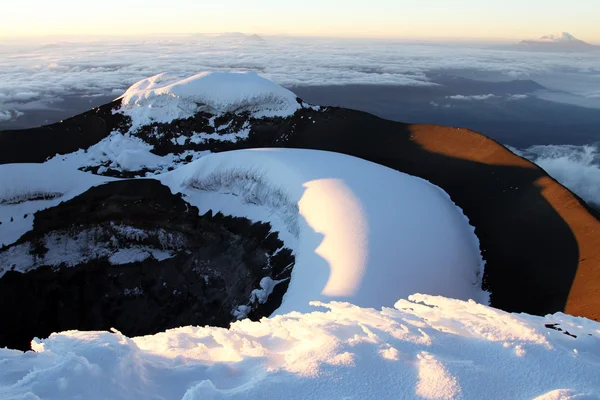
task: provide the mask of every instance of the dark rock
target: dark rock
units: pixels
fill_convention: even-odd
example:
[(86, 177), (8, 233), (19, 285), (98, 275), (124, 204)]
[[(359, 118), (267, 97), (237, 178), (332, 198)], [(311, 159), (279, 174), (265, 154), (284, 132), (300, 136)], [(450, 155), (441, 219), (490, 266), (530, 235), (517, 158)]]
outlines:
[[(114, 327), (128, 336), (145, 335), (184, 325), (208, 325), (226, 327), (234, 320), (231, 310), (240, 305), (250, 305), (250, 317), (257, 319), (267, 316), (280, 305), (288, 281), (279, 284), (265, 305), (249, 303), (251, 291), (259, 287), (260, 280), (266, 276), (278, 281), (289, 278), (294, 258), (267, 224), (252, 223), (246, 219), (207, 214), (199, 217), (198, 210), (155, 180), (140, 180), (114, 182), (93, 188), (73, 199), (35, 214), (34, 228), (13, 245), (3, 249), (0, 253), (20, 244), (29, 243), (38, 260), (42, 260), (37, 269), (24, 273), (9, 271), (0, 280), (0, 317), (3, 327), (0, 331), (0, 346), (27, 350), (32, 337), (45, 337), (54, 332), (74, 329), (83, 330), (107, 330)], [(81, 244), (90, 247), (108, 247), (111, 254), (81, 260), (77, 265), (44, 266), (43, 259), (48, 250), (47, 235), (75, 238), (86, 232), (94, 232), (90, 240)], [(121, 265), (112, 265), (108, 258), (118, 250), (137, 247), (170, 252), (174, 256), (161, 260), (151, 257), (144, 260)]]
[[(545, 327), (551, 329), (561, 332), (566, 335), (575, 338), (577, 338), (577, 336), (568, 332), (569, 331), (564, 331), (563, 329), (558, 326), (561, 324), (545, 324)], [(591, 334), (587, 334), (590, 336), (591, 336)]]
[(120, 105), (120, 99), (92, 110), (57, 123), (24, 130), (12, 130), (0, 131), (0, 164), (30, 162), (43, 162), (47, 159), (58, 154), (67, 154), (82, 149), (86, 149), (100, 141), (114, 131), (126, 132), (130, 126), (130, 118), (118, 113), (113, 113)]

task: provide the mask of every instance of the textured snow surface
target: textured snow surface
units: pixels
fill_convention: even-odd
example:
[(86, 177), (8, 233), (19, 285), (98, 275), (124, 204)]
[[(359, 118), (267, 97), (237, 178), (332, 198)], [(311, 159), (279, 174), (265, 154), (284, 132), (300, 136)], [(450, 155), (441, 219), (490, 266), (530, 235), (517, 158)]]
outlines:
[(131, 117), (134, 127), (154, 122), (170, 122), (176, 119), (188, 118), (200, 111), (218, 114), (227, 112), (236, 113), (247, 111), (257, 118), (264, 117), (286, 117), (291, 115), (301, 107), (293, 93), (275, 83), (252, 72), (242, 73), (204, 72), (190, 77), (177, 74), (162, 73), (140, 81), (131, 86), (122, 97), (121, 112)]
[(159, 179), (173, 191), (184, 193), (186, 201), (199, 208), (201, 213), (211, 210), (271, 223), (286, 245), (294, 250), (296, 260), (289, 287), (278, 313), (309, 310), (309, 301), (348, 301), (360, 306), (373, 307), (392, 306), (398, 298), (419, 292), (487, 303), (487, 294), (481, 290), (479, 278), (482, 273), (482, 261), (478, 241), (468, 221), (444, 191), (428, 182), (367, 161), (341, 154), (321, 151), (289, 149), (252, 149), (211, 154), (169, 173), (160, 175)]
[[(48, 339), (31, 341), (34, 353), (0, 349), (0, 399), (230, 399), (452, 399), (600, 399), (600, 323), (560, 314), (545, 317), (511, 314), (475, 303), (423, 295), (413, 295), (407, 300), (397, 301), (395, 308), (367, 309), (344, 303), (313, 303), (311, 313), (291, 313), (254, 322), (247, 320), (235, 322), (230, 329), (188, 326), (149, 336), (130, 339), (117, 332), (65, 332), (51, 335)], [(548, 328), (545, 324), (554, 325), (563, 332)]]

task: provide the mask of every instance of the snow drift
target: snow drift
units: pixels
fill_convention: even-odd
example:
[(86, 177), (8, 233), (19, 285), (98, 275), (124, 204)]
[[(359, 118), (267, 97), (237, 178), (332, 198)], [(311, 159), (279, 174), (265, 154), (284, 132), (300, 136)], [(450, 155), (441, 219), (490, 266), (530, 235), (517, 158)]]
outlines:
[(348, 301), (360, 306), (369, 307), (391, 306), (399, 297), (410, 295), (416, 291), (487, 303), (487, 295), (479, 288), (483, 265), (474, 231), (462, 213), (442, 190), (425, 181), (361, 159), (330, 152), (290, 149), (255, 149), (212, 154), (158, 178), (175, 192), (183, 193), (186, 200), (204, 212), (211, 210), (229, 215), (246, 217), (252, 220), (270, 222), (287, 246), (295, 250), (296, 261), (289, 287), (278, 313), (307, 310), (310, 301)]
[(121, 112), (131, 117), (134, 126), (142, 125), (153, 122), (170, 122), (176, 119), (188, 118), (200, 111), (216, 114), (229, 112), (233, 113), (250, 112), (256, 117), (288, 117), (301, 107), (293, 93), (277, 84), (254, 73), (231, 73), (205, 72), (189, 77), (167, 73), (162, 73), (140, 81), (131, 86), (121, 98), (122, 102)]
[(60, 399), (75, 398), (98, 399), (279, 399), (283, 398), (356, 399), (507, 399), (599, 399), (600, 393), (600, 324), (560, 313), (545, 317), (511, 314), (474, 303), (420, 295), (396, 302), (395, 308), (367, 309), (344, 303), (315, 303), (311, 313), (292, 313), (254, 322), (247, 320), (236, 322), (228, 329), (209, 327), (182, 327), (151, 336), (130, 339), (117, 332), (65, 332), (31, 342), (35, 353), (0, 349), (0, 396), (4, 399)]

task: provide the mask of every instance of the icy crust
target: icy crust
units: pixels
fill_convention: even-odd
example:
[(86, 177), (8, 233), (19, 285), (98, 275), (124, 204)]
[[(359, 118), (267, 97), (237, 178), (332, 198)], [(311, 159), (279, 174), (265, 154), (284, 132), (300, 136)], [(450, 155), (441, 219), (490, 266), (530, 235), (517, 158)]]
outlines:
[(482, 261), (476, 236), (462, 213), (442, 190), (426, 181), (358, 158), (331, 152), (291, 149), (252, 149), (211, 154), (169, 173), (156, 177), (175, 193), (182, 193), (186, 201), (199, 208), (200, 213), (211, 211), (258, 221), (269, 222), (288, 248), (293, 249), (296, 260), (289, 286), (278, 313), (307, 310), (310, 301), (347, 301), (360, 306), (371, 307), (391, 306), (398, 296), (407, 296), (416, 291), (487, 303), (489, 297), (481, 289)]
[(186, 119), (201, 111), (213, 114), (249, 112), (256, 118), (269, 117), (289, 117), (301, 107), (295, 94), (273, 82), (252, 72), (239, 73), (205, 72), (190, 77), (169, 73), (162, 73), (140, 81), (129, 88), (122, 97), (122, 104), (120, 112), (130, 117), (134, 127), (157, 122), (167, 123), (177, 119)]
[(70, 331), (52, 335), (47, 339), (31, 341), (35, 353), (0, 349), (0, 396), (4, 399), (30, 398), (57, 399), (257, 399), (453, 399), (599, 399), (600, 393), (600, 323), (558, 313), (545, 317), (511, 314), (475, 303), (423, 295), (414, 295), (397, 302), (393, 308), (374, 309), (362, 308), (346, 303), (314, 303), (310, 313), (292, 313), (256, 322), (246, 320), (233, 323), (230, 329), (188, 326), (149, 336), (130, 339), (119, 333)]

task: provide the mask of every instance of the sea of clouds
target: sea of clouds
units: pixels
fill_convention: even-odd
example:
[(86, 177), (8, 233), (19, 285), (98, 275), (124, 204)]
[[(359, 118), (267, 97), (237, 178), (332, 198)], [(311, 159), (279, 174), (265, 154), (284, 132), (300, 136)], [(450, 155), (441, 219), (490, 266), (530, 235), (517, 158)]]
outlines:
[(379, 40), (267, 37), (262, 40), (241, 36), (224, 36), (189, 35), (184, 36), (107, 39), (92, 41), (71, 41), (41, 40), (21, 43), (6, 41), (0, 43), (0, 118), (18, 118), (20, 114), (33, 109), (50, 109), (61, 102), (65, 96), (118, 96), (133, 83), (143, 78), (167, 71), (192, 74), (202, 71), (254, 71), (287, 87), (356, 84), (400, 85), (421, 86), (432, 85), (427, 73), (444, 71), (456, 73), (476, 71), (476, 79), (492, 80), (533, 79), (545, 86), (556, 91), (545, 95), (554, 100), (600, 108), (600, 52), (576, 53), (548, 53), (502, 50), (482, 45), (419, 43)]

